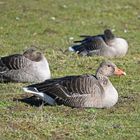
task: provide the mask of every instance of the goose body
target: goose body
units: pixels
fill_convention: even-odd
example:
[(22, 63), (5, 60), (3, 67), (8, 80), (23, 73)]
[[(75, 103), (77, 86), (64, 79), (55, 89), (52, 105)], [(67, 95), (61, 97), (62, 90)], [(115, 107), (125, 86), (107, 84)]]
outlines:
[(102, 56), (111, 57), (122, 57), (126, 55), (128, 48), (128, 44), (126, 40), (122, 38), (115, 37), (115, 35), (110, 31), (112, 30), (106, 29), (104, 32), (104, 34), (95, 36), (81, 36), (85, 38), (84, 39), (79, 41), (75, 41), (75, 43), (80, 43), (70, 47), (69, 46), (69, 51), (73, 51), (81, 55), (86, 56), (98, 55)]
[(109, 80), (108, 77), (114, 74), (121, 75), (125, 74), (122, 70), (118, 69), (115, 64), (112, 63), (107, 61), (108, 62), (103, 62), (97, 70), (96, 75), (87, 75), (89, 74), (74, 76), (68, 76), (60, 78), (52, 79), (47, 80), (41, 83), (30, 85), (26, 87), (23, 88), (25, 92), (32, 93), (39, 97), (46, 102), (51, 105), (62, 104), (73, 107), (89, 107), (102, 108), (106, 108), (111, 107), (117, 103), (118, 99), (118, 93), (117, 91)]
[(47, 79), (50, 79), (51, 76), (48, 62), (47, 61), (47, 60), (43, 54), (39, 52), (34, 49), (30, 48), (22, 54), (16, 54), (8, 56), (2, 57), (0, 59), (0, 82), (42, 82)]

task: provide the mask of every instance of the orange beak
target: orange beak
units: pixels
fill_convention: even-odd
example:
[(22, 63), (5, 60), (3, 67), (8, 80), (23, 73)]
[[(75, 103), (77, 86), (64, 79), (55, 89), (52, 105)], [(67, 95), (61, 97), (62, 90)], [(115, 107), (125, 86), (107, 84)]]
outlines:
[(124, 75), (126, 75), (126, 73), (122, 70), (116, 67), (115, 70), (114, 74), (119, 76)]

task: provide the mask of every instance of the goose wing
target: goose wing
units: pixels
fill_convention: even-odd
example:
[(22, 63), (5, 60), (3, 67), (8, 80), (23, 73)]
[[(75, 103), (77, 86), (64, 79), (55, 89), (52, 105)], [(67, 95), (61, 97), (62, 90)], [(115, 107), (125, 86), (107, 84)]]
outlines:
[(104, 35), (97, 35), (93, 36), (89, 35), (80, 35), (80, 37), (84, 39), (80, 40), (74, 41), (74, 43), (81, 43), (86, 42), (94, 38), (98, 37), (102, 37), (104, 40)]
[(92, 37), (87, 37), (83, 40), (79, 43), (81, 44), (76, 45), (75, 44), (72, 48), (77, 52), (80, 54), (80, 53), (87, 52), (87, 54), (91, 51), (100, 50), (102, 48), (107, 46), (107, 44), (105, 42), (103, 37), (101, 36), (90, 36)]
[(16, 54), (14, 55), (7, 56), (5, 57), (1, 57), (0, 60), (0, 71), (1, 73), (9, 70), (17, 70), (25, 67), (26, 65), (27, 67), (27, 61), (29, 60), (22, 55), (20, 54)]
[[(48, 95), (49, 96), (54, 99), (58, 99), (62, 101), (63, 103), (67, 103), (72, 106), (73, 102), (80, 104), (79, 103), (85, 102), (85, 99), (91, 97), (97, 99), (102, 97), (104, 92), (102, 87), (97, 79), (92, 75), (83, 75), (81, 76), (71, 76), (55, 79), (50, 80), (46, 80), (45, 82), (28, 86), (27, 88), (26, 86), (26, 91), (33, 93), (35, 93), (31, 91), (34, 91), (40, 93), (44, 93)], [(80, 106), (79, 104), (78, 106)]]

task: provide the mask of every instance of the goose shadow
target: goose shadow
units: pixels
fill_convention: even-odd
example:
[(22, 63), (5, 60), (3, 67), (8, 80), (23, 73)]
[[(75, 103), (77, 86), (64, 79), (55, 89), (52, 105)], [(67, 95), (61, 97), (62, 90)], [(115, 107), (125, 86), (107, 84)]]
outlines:
[(34, 96), (29, 97), (25, 97), (20, 99), (18, 98), (14, 98), (13, 101), (26, 103), (27, 104), (31, 106), (34, 106), (39, 107), (43, 105), (44, 106), (45, 105), (49, 105), (46, 103), (41, 99), (36, 96), (32, 95)]

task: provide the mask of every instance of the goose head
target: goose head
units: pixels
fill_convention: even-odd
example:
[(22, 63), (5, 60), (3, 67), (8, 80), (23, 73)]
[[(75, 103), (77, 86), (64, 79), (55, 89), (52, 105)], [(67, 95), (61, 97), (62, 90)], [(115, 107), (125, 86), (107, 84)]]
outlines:
[(96, 76), (101, 75), (107, 77), (111, 77), (109, 76), (116, 75), (121, 76), (122, 75), (126, 75), (126, 73), (115, 65), (115, 64), (110, 61), (106, 61), (102, 62), (96, 72)]
[(43, 54), (35, 49), (34, 48), (30, 48), (24, 52), (23, 55), (27, 58), (33, 61), (39, 62), (40, 61), (43, 59)]
[(105, 42), (107, 42), (115, 38), (115, 36), (110, 29), (106, 29), (105, 31), (104, 29), (104, 36)]
[(110, 29), (106, 29), (104, 32), (104, 39), (106, 43), (108, 46), (109, 47), (114, 48), (116, 55), (117, 56), (125, 56), (125, 55), (127, 52), (128, 48), (128, 44), (126, 40), (122, 38), (118, 37), (115, 37), (115, 36)]

